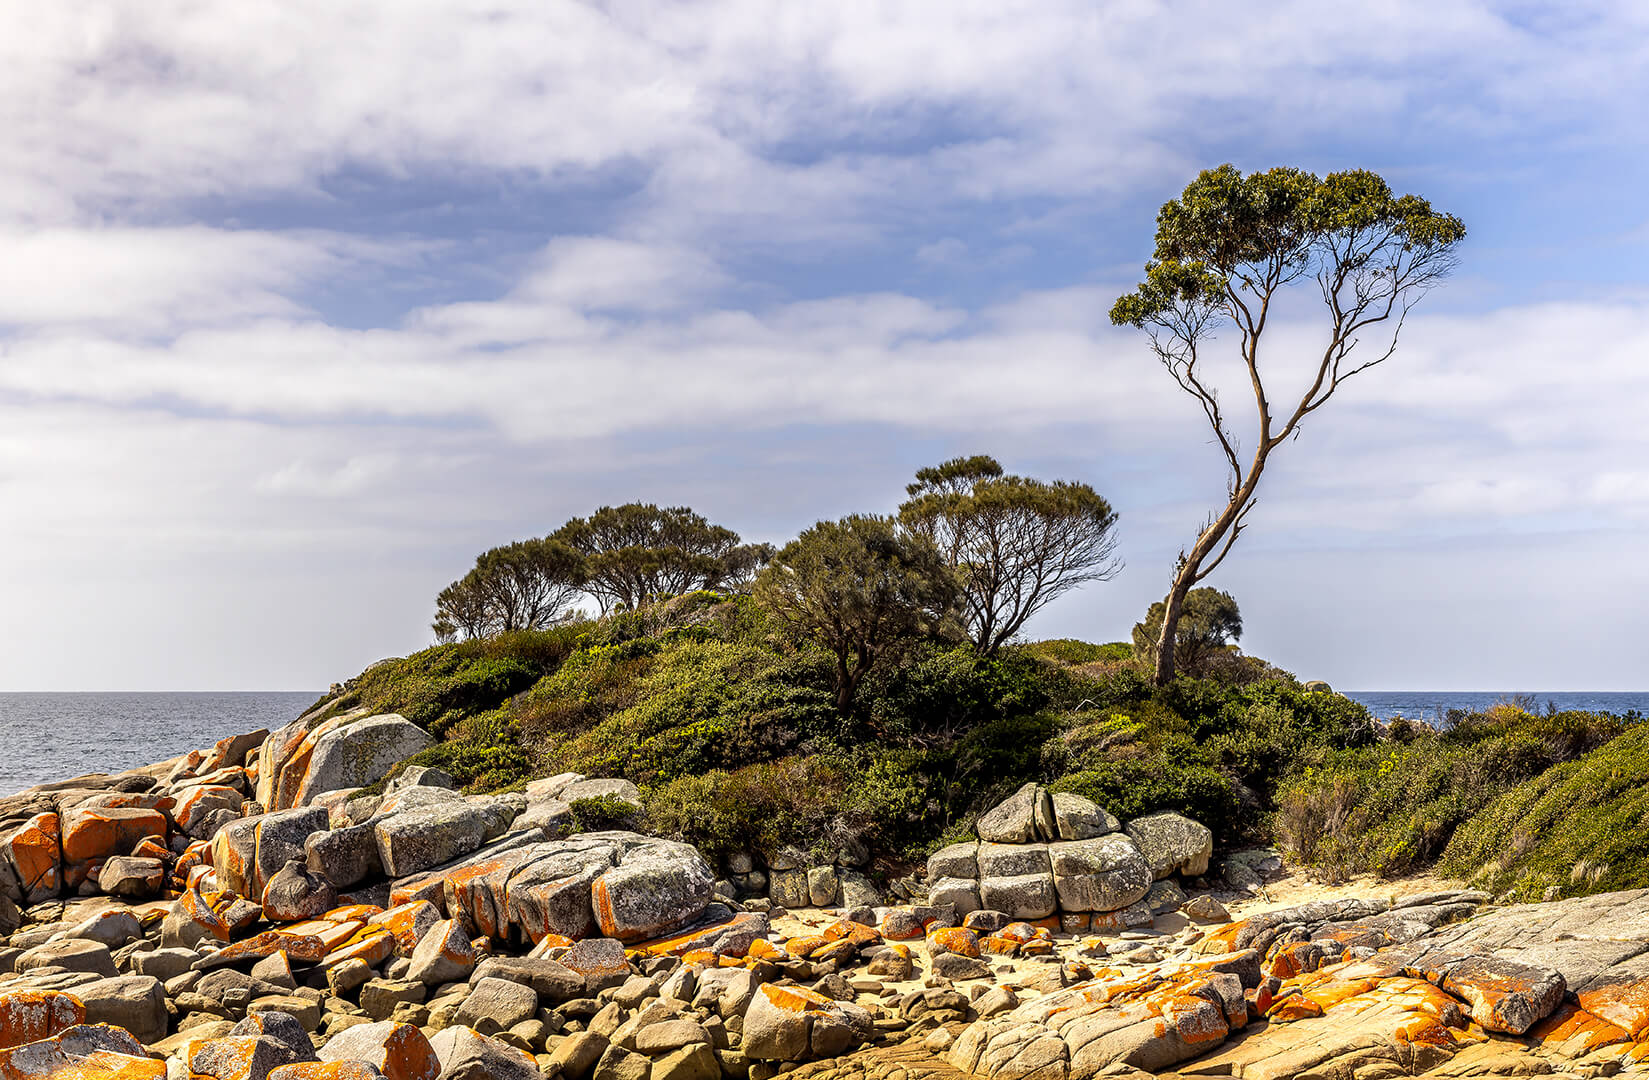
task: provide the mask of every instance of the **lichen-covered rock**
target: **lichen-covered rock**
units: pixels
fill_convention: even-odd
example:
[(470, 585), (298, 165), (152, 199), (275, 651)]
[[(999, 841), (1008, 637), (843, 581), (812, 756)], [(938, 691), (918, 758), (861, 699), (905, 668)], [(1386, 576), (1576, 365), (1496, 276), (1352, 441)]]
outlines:
[(130, 856), (114, 856), (104, 862), (98, 874), (98, 887), (105, 894), (140, 900), (154, 898), (162, 892), (166, 878), (166, 866), (160, 859)]
[(1048, 845), (1040, 843), (1023, 843), (1005, 844), (986, 841), (979, 845), (977, 859), (980, 878), (1007, 877), (1031, 874), (1047, 874), (1051, 872)]
[(427, 732), (398, 714), (391, 713), (362, 718), (333, 728), (316, 740), (290, 805), (303, 806), (324, 792), (359, 788), (383, 778), (391, 768), (429, 746), (433, 740)]
[(857, 1006), (834, 1000), (802, 987), (783, 987), (770, 984), (759, 987), (751, 1000), (743, 1021), (744, 1054), (754, 1060), (787, 1062), (839, 1056), (855, 1048), (871, 1036), (873, 1025), (869, 1012)]
[(85, 1021), (85, 1009), (80, 1000), (69, 993), (46, 990), (11, 990), (0, 993), (0, 1050), (50, 1038)]
[(82, 805), (65, 813), (61, 820), (62, 855), (65, 862), (87, 862), (129, 853), (146, 836), (167, 834), (166, 814), (158, 810), (134, 807), (86, 806)]
[(931, 854), (927, 861), (927, 874), (929, 882), (944, 878), (978, 879), (979, 874), (978, 854), (980, 845), (976, 842), (966, 842), (949, 845)]
[(623, 856), (619, 865), (604, 872), (592, 886), (591, 900), (599, 927), (604, 935), (624, 941), (635, 941), (657, 936), (679, 927), (702, 912), (711, 899), (714, 874), (702, 855), (690, 845), (656, 840)]
[(979, 883), (980, 902), (986, 908), (1004, 912), (1016, 919), (1032, 920), (1045, 918), (1053, 914), (1058, 906), (1052, 873), (1042, 872), (1018, 875), (982, 878)]
[(270, 878), (262, 893), (261, 904), (265, 918), (272, 922), (281, 923), (298, 922), (318, 918), (336, 906), (337, 893), (331, 882), (325, 877), (310, 870), (303, 858), (293, 858), (280, 870)]
[(462, 980), (467, 978), (477, 961), (475, 949), (461, 925), (449, 919), (435, 924), (416, 946), (411, 957), (408, 978), (430, 985)]
[(782, 870), (775, 869), (771, 873), (769, 885), (769, 895), (773, 903), (785, 908), (805, 908), (811, 903), (806, 872), (798, 869)]
[(1151, 887), (1153, 875), (1144, 857), (1126, 835), (1112, 833), (1085, 840), (1061, 841), (1048, 846), (1053, 873), (1053, 884), (1061, 908), (1075, 912), (1111, 911), (1125, 908), (1144, 897)]
[(329, 827), (329, 817), (325, 808), (299, 808), (265, 814), (256, 819), (254, 860), (243, 896), (260, 897), (268, 881), (291, 861), (305, 859), (304, 845), (309, 836)]
[(143, 1056), (144, 1048), (128, 1033), (100, 1025), (81, 1025), (44, 1040), (0, 1050), (0, 1075), (27, 1080), (165, 1080), (168, 1070), (165, 1062)]
[(963, 916), (978, 910), (982, 907), (979, 882), (973, 879), (959, 878), (944, 878), (932, 882), (928, 889), (928, 898), (931, 905), (951, 905), (959, 915)]
[(305, 840), (305, 859), (310, 870), (323, 876), (338, 889), (348, 889), (382, 872), (382, 868), (375, 827), (372, 823), (361, 823), (314, 833)]
[(130, 975), (112, 977), (78, 985), (72, 991), (85, 1007), (87, 1023), (106, 1023), (122, 1028), (144, 1043), (154, 1042), (167, 1034), (168, 1021), (165, 991), (159, 980), (149, 976)]
[(1167, 812), (1134, 819), (1127, 824), (1126, 831), (1150, 867), (1154, 878), (1161, 879), (1177, 872), (1187, 876), (1198, 876), (1207, 872), (1213, 844), (1212, 832), (1199, 823), (1176, 813)]
[[(481, 847), (486, 834), (488, 818), (484, 809), (454, 797), (407, 809), (399, 809), (374, 824), (380, 863), (390, 877), (402, 877), (448, 863)], [(436, 792), (442, 789), (414, 788), (395, 794), (397, 798), (417, 792)]]
[(1072, 792), (1052, 793), (1051, 798), (1058, 839), (1067, 841), (1088, 839), (1116, 832), (1122, 827), (1120, 821), (1091, 800)]
[(535, 1061), (530, 1055), (497, 1039), (485, 1036), (469, 1027), (454, 1025), (437, 1032), (429, 1042), (439, 1061), (442, 1080), (543, 1080)]
[(441, 1064), (429, 1040), (417, 1026), (386, 1020), (352, 1026), (330, 1037), (318, 1053), (322, 1062), (361, 1061), (373, 1066), (388, 1080), (435, 1080), (441, 1073)]
[(573, 782), (560, 789), (556, 797), (562, 801), (570, 804), (581, 799), (594, 798), (617, 798), (639, 807), (642, 803), (640, 792), (633, 782), (620, 778), (586, 779)]
[(1038, 821), (1052, 822), (1055, 818), (1052, 803), (1047, 791), (1038, 784), (1028, 783), (1011, 797), (982, 815), (976, 823), (976, 834), (983, 840), (997, 843), (1014, 844), (1030, 843), (1039, 839)]
[(58, 814), (50, 812), (35, 815), (13, 830), (0, 845), (19, 882), (24, 904), (34, 904), (57, 896), (62, 886), (62, 853), (60, 841), (60, 820)]
[(213, 815), (220, 811), (227, 811), (232, 816), (237, 816), (245, 802), (244, 796), (235, 788), (229, 786), (200, 784), (191, 786), (179, 795), (171, 813), (178, 826), (195, 839), (211, 839), (217, 818)]

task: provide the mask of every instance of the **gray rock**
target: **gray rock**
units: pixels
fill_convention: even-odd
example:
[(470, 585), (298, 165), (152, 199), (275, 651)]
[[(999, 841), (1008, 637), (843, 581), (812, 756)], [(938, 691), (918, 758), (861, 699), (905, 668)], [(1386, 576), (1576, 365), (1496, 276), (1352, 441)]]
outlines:
[(414, 787), (426, 787), (450, 789), (456, 790), (459, 786), (454, 778), (447, 772), (438, 768), (414, 765), (403, 769), (388, 786), (388, 790), (393, 791)]
[(505, 1030), (536, 1015), (538, 1008), (538, 995), (532, 988), (501, 978), (488, 977), (477, 980), (454, 1016), (455, 1022), (484, 1031), (484, 1025), (491, 1024), (493, 1032)]
[(128, 856), (114, 856), (104, 862), (97, 879), (97, 885), (105, 894), (139, 900), (157, 897), (164, 886), (167, 866), (159, 858)]
[(1012, 876), (982, 878), (979, 885), (981, 903), (987, 908), (1003, 911), (1016, 919), (1031, 920), (1045, 918), (1053, 914), (1057, 907), (1054, 881), (1051, 874), (1038, 873)]
[(164, 988), (160, 980), (148, 976), (130, 975), (103, 979), (75, 986), (73, 993), (85, 1005), (87, 1022), (110, 1024), (125, 1029), (142, 1042), (152, 1043), (166, 1036), (169, 1019)]
[(825, 907), (835, 904), (839, 889), (835, 866), (822, 866), (812, 868), (807, 873), (809, 903), (816, 907)]
[(35, 969), (53, 967), (74, 972), (90, 972), (101, 976), (112, 977), (118, 974), (111, 950), (100, 942), (83, 939), (64, 939), (39, 945), (26, 950), (16, 959), (14, 970), (22, 974)]
[(839, 901), (844, 908), (872, 908), (880, 905), (883, 901), (883, 896), (866, 874), (858, 870), (842, 868), (838, 871)]
[[(390, 877), (402, 877), (439, 866), (478, 849), (484, 841), (489, 817), (482, 808), (455, 800), (400, 810), (378, 821), (374, 827), (381, 866)], [(412, 788), (393, 797), (400, 798), (416, 792), (442, 790), (426, 788)]]
[(1213, 841), (1212, 833), (1203, 825), (1176, 813), (1168, 812), (1135, 819), (1126, 825), (1126, 832), (1145, 859), (1156, 879), (1161, 879), (1177, 872), (1187, 876), (1197, 876), (1207, 872)]
[(532, 1058), (524, 1052), (465, 1026), (450, 1026), (439, 1031), (429, 1041), (440, 1063), (441, 1069), (439, 1080), (543, 1080)]
[(587, 779), (583, 774), (567, 772), (532, 781), (526, 785), (525, 792), (529, 802), (541, 799), (560, 799), (563, 791), (570, 785)]
[(981, 878), (1017, 876), (1031, 874), (1047, 874), (1051, 872), (1048, 846), (1040, 843), (1024, 843), (1008, 844), (984, 842), (979, 845), (978, 858), (979, 874)]
[(1152, 884), (1151, 869), (1127, 835), (1112, 833), (1087, 840), (1059, 842), (1049, 845), (1054, 887), (1061, 907), (1069, 911), (1110, 911), (1128, 907), (1146, 895)]
[(1155, 915), (1164, 915), (1180, 910), (1186, 901), (1186, 895), (1183, 889), (1173, 880), (1163, 880), (1153, 883), (1143, 901)]
[(421, 1003), (427, 998), (426, 984), (416, 979), (373, 978), (363, 984), (360, 989), (359, 1001), (361, 1009), (375, 1020), (386, 1020), (394, 1011), (397, 1005), (404, 1003)]
[(465, 980), (477, 962), (475, 950), (460, 924), (449, 918), (434, 925), (417, 944), (410, 959), (408, 979), (428, 985)]
[(262, 894), (262, 905), (265, 918), (272, 922), (296, 922), (318, 918), (337, 905), (337, 891), (327, 878), (309, 869), (303, 856), (292, 859), (268, 880)]
[(930, 854), (927, 863), (927, 874), (930, 882), (944, 878), (978, 879), (979, 875), (978, 853), (980, 845), (976, 842), (955, 843)]
[(1199, 894), (1188, 901), (1182, 908), (1183, 913), (1195, 922), (1208, 923), (1227, 923), (1232, 920), (1225, 907), (1210, 894)]
[(325, 792), (357, 789), (381, 779), (392, 767), (431, 745), (434, 739), (426, 732), (397, 713), (368, 717), (338, 726), (327, 732), (316, 742), (294, 801), (297, 806), (306, 806), (317, 796)]
[(588, 779), (574, 782), (561, 789), (557, 797), (568, 804), (581, 799), (608, 797), (618, 798), (638, 806), (642, 805), (641, 794), (636, 785), (625, 779), (616, 778), (612, 779)]
[(604, 935), (626, 941), (640, 940), (673, 931), (704, 911), (712, 896), (713, 873), (701, 854), (689, 845), (657, 840), (628, 854), (620, 865), (603, 873), (592, 889), (592, 899), (598, 923)]
[(254, 1035), (231, 1036), (209, 1039), (198, 1047), (187, 1062), (188, 1076), (205, 1080), (266, 1080), (272, 1070), (296, 1062), (292, 1049), (276, 1038)]
[[(555, 960), (535, 957), (488, 957), (478, 964), (471, 976), (471, 985), (488, 978), (504, 979), (531, 987), (535, 993), (554, 1004), (577, 998), (585, 993), (586, 986), (584, 977)], [(687, 971), (686, 966), (677, 970)]]
[(1014, 844), (1031, 842), (1038, 839), (1037, 823), (1039, 812), (1050, 822), (1053, 818), (1051, 801), (1041, 785), (1029, 782), (1011, 797), (982, 815), (976, 824), (976, 831), (980, 839), (993, 842)]
[(166, 982), (189, 971), (199, 955), (191, 949), (177, 948), (163, 948), (134, 954), (131, 961), (132, 973), (154, 977)]
[(312, 834), (304, 841), (306, 865), (312, 872), (322, 875), (338, 889), (347, 889), (383, 872), (374, 825), (369, 822)]
[(575, 826), (575, 822), (570, 804), (558, 799), (541, 799), (529, 802), (524, 812), (514, 820), (513, 827), (517, 829), (536, 829), (549, 839), (558, 839), (570, 834)]
[(101, 912), (75, 925), (63, 933), (64, 938), (95, 941), (114, 949), (142, 937), (143, 933), (141, 922), (131, 911), (124, 908), (117, 908)]
[(786, 908), (803, 908), (809, 906), (810, 898), (806, 872), (799, 870), (775, 870), (770, 874), (769, 896), (774, 903)]
[(1118, 831), (1121, 827), (1119, 820), (1092, 801), (1074, 793), (1062, 792), (1051, 795), (1058, 840), (1080, 840), (1093, 838)]
[(251, 1015), (237, 1023), (228, 1033), (232, 1036), (263, 1036), (275, 1039), (287, 1047), (292, 1054), (291, 1061), (317, 1061), (311, 1040), (306, 1030), (296, 1017), (290, 1014), (276, 1011), (266, 1011)]
[(329, 813), (324, 807), (292, 809), (263, 815), (256, 820), (254, 874), (245, 884), (244, 896), (260, 897), (265, 884), (291, 861), (305, 859), (304, 845), (309, 836), (329, 827)]
[(958, 915), (964, 915), (982, 908), (980, 889), (980, 884), (977, 880), (958, 878), (944, 878), (933, 882), (928, 889), (930, 905), (951, 905)]
[(973, 958), (950, 952), (942, 952), (931, 959), (931, 971), (934, 976), (957, 981), (991, 978), (992, 974), (990, 966), (981, 959)]

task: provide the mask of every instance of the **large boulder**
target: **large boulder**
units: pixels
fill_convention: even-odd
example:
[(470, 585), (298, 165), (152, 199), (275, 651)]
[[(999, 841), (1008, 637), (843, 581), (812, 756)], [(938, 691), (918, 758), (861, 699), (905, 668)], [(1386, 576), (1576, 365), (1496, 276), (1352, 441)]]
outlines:
[(976, 823), (976, 831), (981, 840), (1012, 844), (1033, 842), (1043, 835), (1038, 826), (1044, 822), (1051, 826), (1055, 817), (1052, 802), (1044, 787), (1030, 782), (1009, 798), (981, 816)]
[(569, 804), (581, 799), (598, 798), (616, 798), (637, 806), (642, 806), (641, 794), (636, 785), (630, 781), (620, 778), (609, 779), (586, 779), (573, 782), (563, 787), (555, 797)]
[(412, 952), (407, 977), (429, 986), (466, 979), (476, 964), (477, 956), (473, 945), (460, 924), (450, 919), (435, 924), (422, 938)]
[(159, 896), (165, 881), (166, 867), (160, 859), (134, 856), (114, 856), (105, 861), (99, 871), (98, 884), (101, 891), (109, 895), (142, 900)]
[(1050, 872), (1049, 847), (1041, 843), (1010, 844), (984, 842), (979, 845), (977, 861), (981, 878), (1014, 876), (1030, 874), (1045, 874)]
[(322, 1062), (361, 1061), (372, 1065), (382, 1073), (386, 1080), (435, 1080), (441, 1073), (441, 1064), (430, 1042), (421, 1029), (413, 1025), (387, 1020), (374, 1023), (357, 1024), (332, 1035), (317, 1054)]
[(245, 882), (246, 890), (240, 894), (253, 898), (260, 897), (267, 882), (294, 859), (301, 860), (305, 857), (304, 845), (310, 835), (328, 828), (329, 818), (324, 808), (298, 808), (263, 815), (256, 819), (254, 860)]
[(927, 862), (928, 880), (933, 881), (948, 877), (974, 879), (979, 876), (978, 854), (980, 845), (976, 841), (949, 845), (930, 855)]
[(743, 1020), (743, 1049), (747, 1058), (764, 1061), (789, 1062), (839, 1056), (855, 1048), (869, 1038), (873, 1032), (872, 1017), (864, 1008), (838, 1001), (799, 986), (783, 987), (769, 984), (760, 986), (752, 998)]
[(84, 806), (66, 812), (61, 819), (61, 843), (64, 862), (86, 862), (127, 854), (145, 837), (168, 833), (166, 815), (159, 810), (134, 807)]
[(603, 935), (625, 941), (635, 941), (660, 935), (679, 927), (702, 912), (713, 894), (714, 874), (702, 855), (690, 845), (657, 840), (625, 855), (619, 865), (603, 873), (594, 883), (590, 900)]
[(1091, 800), (1073, 793), (1062, 792), (1051, 794), (1057, 837), (1062, 840), (1082, 840), (1117, 832), (1121, 827), (1120, 821)]
[(1140, 852), (1126, 835), (1113, 833), (1089, 839), (1057, 842), (1047, 846), (1052, 866), (1054, 887), (1061, 909), (1074, 912), (1111, 911), (1127, 907), (1146, 895), (1153, 882), (1152, 870)]
[(326, 792), (359, 788), (380, 780), (392, 767), (431, 745), (433, 739), (428, 733), (399, 714), (390, 713), (373, 716), (338, 725), (317, 739), (293, 798), (293, 805), (308, 805), (316, 796)]
[(490, 1038), (466, 1026), (454, 1025), (440, 1030), (430, 1040), (430, 1044), (439, 1061), (441, 1080), (542, 1080), (542, 1075), (530, 1055), (497, 1039)]
[(305, 840), (305, 858), (310, 870), (323, 876), (338, 889), (348, 889), (382, 872), (381, 858), (374, 823), (362, 823), (315, 833)]
[(1213, 845), (1212, 832), (1199, 823), (1176, 813), (1166, 812), (1134, 819), (1127, 824), (1126, 831), (1150, 867), (1154, 878), (1161, 879), (1177, 872), (1186, 876), (1198, 876), (1207, 872)]
[(107, 1023), (123, 1028), (144, 1043), (152, 1043), (166, 1036), (169, 1019), (163, 983), (150, 976), (130, 975), (102, 979), (74, 986), (73, 993), (84, 1004), (88, 1023)]
[(972, 878), (942, 878), (930, 883), (928, 890), (929, 903), (936, 906), (952, 905), (958, 915), (965, 915), (982, 908), (979, 881)]
[(262, 893), (261, 904), (265, 918), (271, 922), (288, 923), (317, 919), (336, 906), (337, 891), (326, 877), (310, 870), (303, 858), (293, 858), (283, 868), (270, 878)]
[(34, 815), (13, 830), (0, 844), (0, 848), (19, 882), (23, 904), (34, 904), (57, 896), (62, 886), (62, 855), (60, 839), (60, 817), (54, 811)]
[(1057, 899), (1052, 875), (1046, 871), (1019, 875), (981, 878), (979, 883), (980, 901), (985, 909), (1004, 912), (1015, 920), (1035, 920), (1049, 917), (1057, 910)]
[(262, 745), (269, 735), (268, 729), (259, 729), (253, 732), (227, 737), (218, 741), (205, 756), (199, 768), (200, 774), (205, 775), (227, 767), (245, 766), (248, 753)]
[[(390, 877), (402, 877), (441, 865), (478, 849), (484, 841), (489, 818), (482, 807), (473, 805), (450, 793), (447, 798), (409, 809), (398, 810), (376, 822), (374, 828), (380, 863)], [(442, 789), (412, 788), (391, 797), (397, 799), (415, 792), (438, 792)]]

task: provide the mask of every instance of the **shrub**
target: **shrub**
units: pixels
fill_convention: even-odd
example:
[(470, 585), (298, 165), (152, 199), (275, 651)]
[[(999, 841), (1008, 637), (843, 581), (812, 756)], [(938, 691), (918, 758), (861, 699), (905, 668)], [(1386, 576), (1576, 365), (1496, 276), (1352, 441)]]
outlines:
[(1054, 780), (1049, 786), (1053, 792), (1071, 792), (1090, 799), (1123, 821), (1155, 812), (1170, 811), (1181, 813), (1208, 826), (1223, 844), (1246, 836), (1255, 822), (1244, 818), (1238, 791), (1227, 777), (1207, 765), (1196, 762), (1196, 754), (1185, 755), (1185, 747), (1164, 748), (1141, 757), (1106, 761)]
[(615, 830), (634, 830), (639, 827), (643, 814), (641, 809), (629, 801), (614, 795), (601, 795), (574, 800), (570, 805), (576, 832)]

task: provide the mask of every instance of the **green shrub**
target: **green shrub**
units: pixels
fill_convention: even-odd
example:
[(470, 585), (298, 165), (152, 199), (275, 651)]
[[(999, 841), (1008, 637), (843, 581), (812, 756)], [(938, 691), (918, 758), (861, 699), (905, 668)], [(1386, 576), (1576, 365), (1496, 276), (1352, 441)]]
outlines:
[(1122, 642), (1096, 644), (1073, 639), (1053, 639), (1027, 644), (1021, 647), (1027, 654), (1042, 660), (1075, 666), (1098, 663), (1119, 663), (1131, 660), (1133, 656), (1133, 648), (1130, 643)]
[(641, 809), (629, 801), (614, 795), (601, 795), (573, 800), (570, 806), (576, 832), (586, 832), (612, 830), (636, 830), (640, 825), (643, 814)]
[(1194, 753), (1187, 755), (1183, 746), (1159, 748), (1147, 756), (1106, 761), (1054, 780), (1049, 786), (1053, 792), (1069, 792), (1087, 797), (1123, 821), (1155, 812), (1170, 811), (1181, 813), (1208, 826), (1223, 845), (1247, 836), (1256, 822), (1244, 817), (1238, 792), (1230, 779), (1215, 769), (1197, 761)]

